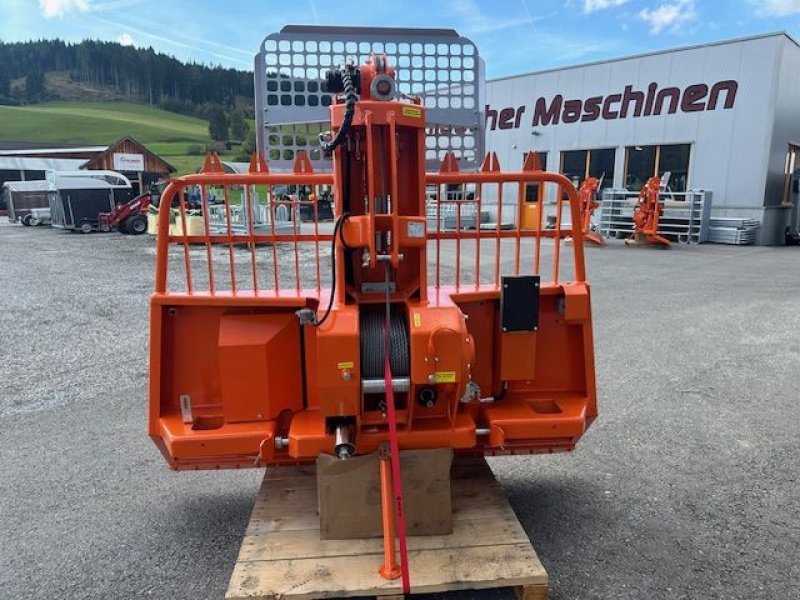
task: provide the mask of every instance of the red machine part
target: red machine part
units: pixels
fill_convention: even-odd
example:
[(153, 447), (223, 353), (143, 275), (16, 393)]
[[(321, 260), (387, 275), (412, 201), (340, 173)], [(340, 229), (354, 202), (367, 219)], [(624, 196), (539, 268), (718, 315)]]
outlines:
[(654, 245), (664, 248), (671, 247), (671, 242), (659, 234), (659, 222), (664, 206), (660, 199), (660, 188), (661, 182), (660, 177), (654, 176), (647, 181), (640, 191), (639, 197), (633, 211), (634, 231), (630, 238), (625, 241), (627, 245)]
[(125, 204), (117, 204), (112, 212), (99, 213), (98, 218), (100, 231), (109, 231), (116, 227), (120, 233), (127, 233), (135, 235), (139, 235), (147, 232), (147, 217), (148, 211), (151, 201), (151, 193), (146, 193), (137, 196)]
[(592, 230), (591, 220), (594, 213), (600, 205), (596, 198), (599, 185), (599, 180), (591, 176), (585, 179), (578, 191), (578, 196), (580, 201), (581, 207), (582, 228), (584, 240), (599, 246), (605, 245), (605, 240), (598, 234)]

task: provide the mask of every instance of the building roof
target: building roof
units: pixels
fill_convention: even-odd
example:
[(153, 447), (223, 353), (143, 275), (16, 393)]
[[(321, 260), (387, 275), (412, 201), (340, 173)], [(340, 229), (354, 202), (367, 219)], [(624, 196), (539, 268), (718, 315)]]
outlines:
[(71, 170), (76, 170), (81, 168), (88, 162), (84, 159), (72, 159), (41, 157), (15, 156), (0, 156), (0, 170), (23, 171)]
[(225, 172), (229, 174), (245, 174), (249, 172), (250, 163), (246, 162), (225, 161), (221, 161)]
[(158, 173), (174, 173), (177, 169), (169, 163), (148, 149), (140, 142), (131, 136), (124, 136), (103, 149), (88, 160), (83, 168), (90, 170), (101, 169), (113, 169), (113, 154), (118, 152), (125, 153), (140, 153), (144, 155), (145, 169), (143, 170)]
[[(0, 170), (72, 170), (81, 168), (87, 170), (110, 169), (114, 167), (114, 154), (118, 152), (144, 155), (145, 171), (166, 174), (176, 172), (175, 167), (148, 149), (132, 136), (125, 136), (106, 146), (75, 146), (51, 147), (41, 146), (34, 148), (29, 147), (9, 148), (0, 150)], [(28, 166), (37, 165), (36, 160), (48, 161), (69, 160), (70, 164), (45, 163), (46, 166)], [(25, 161), (16, 163), (5, 161)], [(21, 147), (27, 145), (20, 143)]]
[(691, 45), (614, 58), (572, 65), (562, 66), (495, 78), (487, 80), (487, 83), (496, 81), (500, 81), (560, 71), (583, 68), (592, 66), (671, 53), (707, 47), (726, 45), (772, 37), (784, 37), (800, 49), (800, 42), (785, 30), (718, 41)]
[(79, 147), (35, 148), (24, 148), (0, 150), (0, 156), (37, 156), (42, 155), (49, 156), (59, 154), (94, 153), (105, 151), (109, 146), (83, 146)]
[(107, 181), (101, 179), (89, 178), (65, 177), (67, 178), (56, 177), (54, 181), (48, 181), (48, 189), (53, 191), (68, 190), (103, 189), (114, 189), (121, 186), (115, 186)]
[[(131, 188), (131, 181), (125, 176), (119, 172), (108, 170), (78, 170), (76, 171), (51, 171), (46, 174), (46, 178), (48, 182), (59, 189), (85, 189), (93, 187), (98, 187)], [(102, 185), (96, 184), (99, 181)]]
[(13, 192), (36, 191), (48, 191), (48, 182), (45, 180), (33, 180), (31, 181), (8, 181), (3, 184), (4, 187)]

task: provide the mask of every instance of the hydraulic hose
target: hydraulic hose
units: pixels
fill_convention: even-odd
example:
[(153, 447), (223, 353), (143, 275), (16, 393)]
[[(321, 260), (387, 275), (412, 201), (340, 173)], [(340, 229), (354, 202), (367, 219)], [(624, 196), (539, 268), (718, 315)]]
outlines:
[(342, 232), (342, 227), (344, 222), (350, 213), (343, 213), (337, 220), (334, 226), (331, 249), (331, 261), (332, 279), (330, 295), (327, 307), (325, 312), (321, 319), (315, 320), (312, 324), (318, 327), (322, 325), (327, 319), (331, 312), (334, 300), (336, 289), (336, 240), (337, 234), (344, 245), (344, 240)]
[(343, 90), (345, 98), (345, 111), (342, 123), (335, 137), (331, 140), (325, 140), (320, 135), (320, 144), (323, 152), (330, 153), (341, 144), (350, 129), (354, 115), (357, 98), (357, 95), (353, 78), (353, 65), (343, 65), (340, 69), (342, 78)]

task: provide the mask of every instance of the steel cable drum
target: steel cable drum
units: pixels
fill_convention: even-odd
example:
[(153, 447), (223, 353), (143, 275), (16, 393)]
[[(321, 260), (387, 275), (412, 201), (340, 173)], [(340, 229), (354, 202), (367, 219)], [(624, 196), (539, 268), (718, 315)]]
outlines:
[[(384, 304), (375, 307), (363, 306), (360, 311), (360, 339), (361, 373), (362, 379), (384, 379), (384, 324), (386, 312)], [(393, 377), (410, 377), (410, 349), (408, 320), (405, 310), (393, 307), (390, 312), (389, 333), (389, 352), (390, 364)]]

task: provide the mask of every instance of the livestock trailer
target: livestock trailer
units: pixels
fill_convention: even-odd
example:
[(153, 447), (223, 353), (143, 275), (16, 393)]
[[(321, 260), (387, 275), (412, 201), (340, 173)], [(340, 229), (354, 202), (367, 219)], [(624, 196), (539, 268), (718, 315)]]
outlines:
[(37, 225), (45, 221), (42, 216), (49, 207), (48, 194), (48, 184), (46, 180), (34, 180), (30, 181), (8, 181), (2, 185), (2, 195), (7, 207), (9, 221), (13, 223), (20, 222), (26, 225)]
[(127, 204), (134, 196), (134, 191), (130, 181), (125, 176), (113, 171), (82, 171), (70, 172), (48, 171), (46, 175), (48, 184), (48, 193), (52, 227), (85, 233), (89, 233), (100, 228), (100, 213), (112, 212), (117, 204)]

